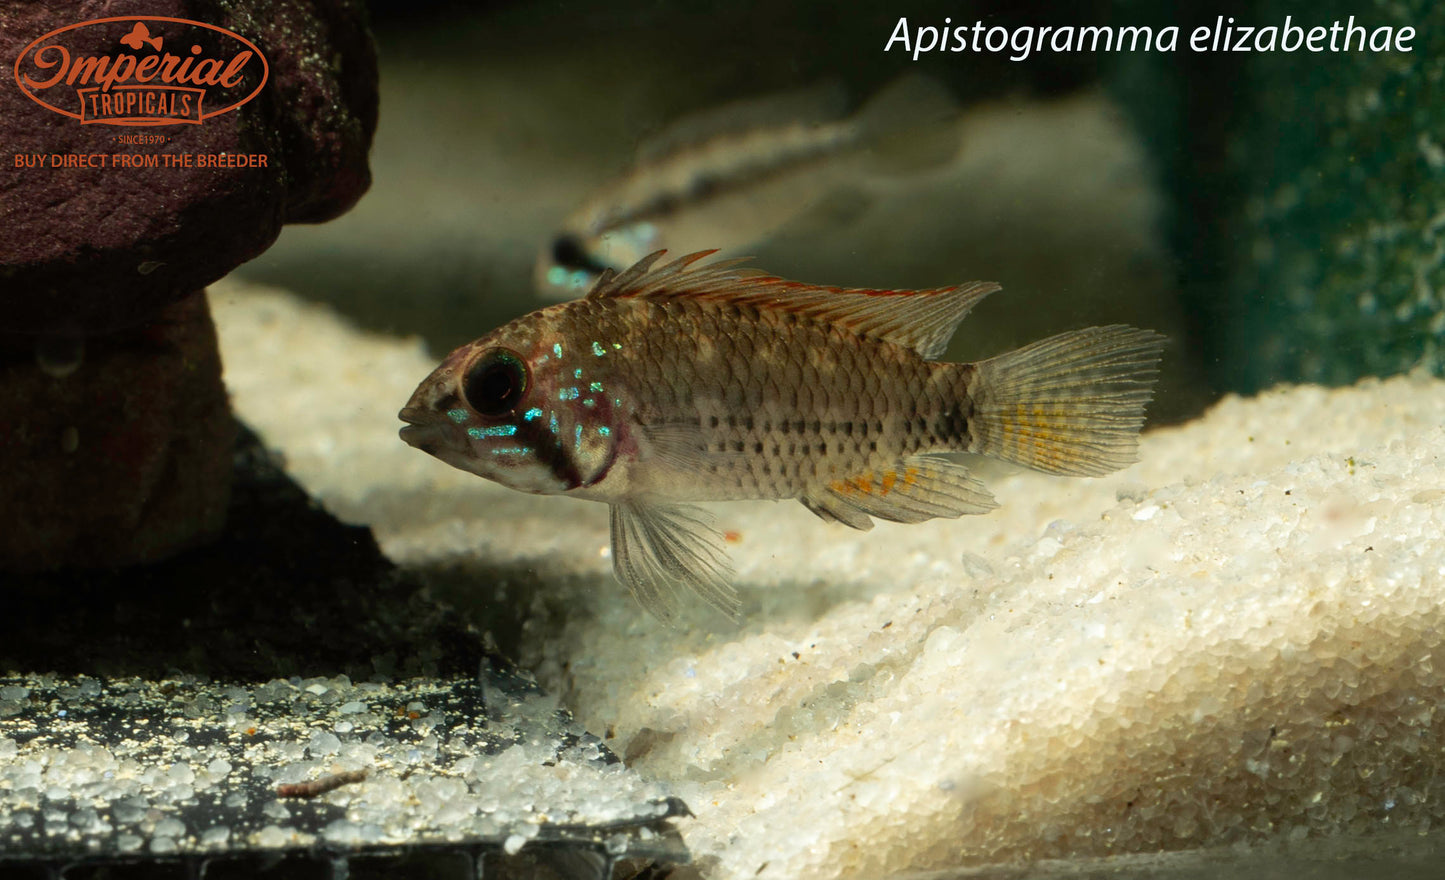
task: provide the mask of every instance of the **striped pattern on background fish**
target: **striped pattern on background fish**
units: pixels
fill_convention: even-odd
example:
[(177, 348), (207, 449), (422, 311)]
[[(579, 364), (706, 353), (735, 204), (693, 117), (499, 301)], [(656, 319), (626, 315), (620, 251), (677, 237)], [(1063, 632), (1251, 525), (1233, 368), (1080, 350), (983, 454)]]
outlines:
[(689, 250), (693, 245), (729, 249), (767, 239), (780, 229), (817, 212), (826, 217), (859, 211), (869, 201), (869, 191), (949, 161), (958, 150), (957, 108), (946, 89), (925, 77), (907, 74), (886, 87), (849, 117), (840, 113), (845, 98), (838, 88), (827, 85), (730, 104), (684, 118), (640, 147), (632, 168), (581, 203), (536, 257), (534, 287), (544, 300), (572, 299), (588, 291), (605, 269), (622, 270), (657, 249)]
[(977, 452), (1053, 474), (1094, 477), (1131, 464), (1165, 337), (1119, 324), (1065, 333), (977, 363), (937, 363), (957, 323), (998, 285), (982, 282), (922, 291), (848, 290), (795, 283), (741, 268), (736, 260), (699, 264), (706, 251), (661, 265), (655, 253), (620, 274), (607, 271), (585, 298), (532, 312), (453, 352), (418, 388), (402, 412), (404, 441), (450, 464), (527, 493), (568, 495), (610, 504), (614, 570), (646, 609), (666, 621), (676, 613), (678, 586), (691, 588), (731, 617), (739, 611), (721, 542), (693, 501), (794, 498), (823, 519), (866, 530), (876, 518), (908, 523), (985, 512), (996, 506), (990, 492), (945, 453)]

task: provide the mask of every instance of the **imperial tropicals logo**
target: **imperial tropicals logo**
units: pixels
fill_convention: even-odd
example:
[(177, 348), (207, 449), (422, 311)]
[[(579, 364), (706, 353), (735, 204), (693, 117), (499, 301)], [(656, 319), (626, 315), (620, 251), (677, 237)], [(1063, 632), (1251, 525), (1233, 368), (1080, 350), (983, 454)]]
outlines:
[(89, 124), (144, 126), (195, 124), (230, 111), (253, 99), (265, 84), (270, 69), (256, 44), (231, 31), (202, 22), (166, 17), (131, 16), (86, 21), (51, 31), (26, 46), (15, 62), (15, 82), (27, 96), (49, 110)]

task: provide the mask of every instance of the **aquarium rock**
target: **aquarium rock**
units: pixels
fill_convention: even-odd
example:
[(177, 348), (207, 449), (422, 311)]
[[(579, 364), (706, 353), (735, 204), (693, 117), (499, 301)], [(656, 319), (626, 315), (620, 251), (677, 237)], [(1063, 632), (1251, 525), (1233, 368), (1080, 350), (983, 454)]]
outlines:
[[(0, 211), (7, 228), (0, 250), (0, 332), (92, 333), (145, 323), (164, 305), (203, 287), (270, 246), (284, 222), (326, 220), (348, 209), (370, 185), (367, 154), (375, 124), (377, 100), (375, 59), (361, 4), (332, 0), (215, 4), (176, 0), (129, 9), (93, 0), (74, 4), (10, 4), (0, 11), (0, 56), (18, 60), (27, 44), (51, 31), (94, 19), (132, 14), (190, 19), (233, 30), (264, 47), (270, 74), (259, 98), (197, 124), (164, 127), (87, 125), (52, 111), (15, 86), (0, 89), (0, 142), (7, 144), (7, 156), (43, 156), (42, 167), (11, 168), (0, 184)], [(117, 166), (116, 158), (182, 156), (266, 155), (262, 167)], [(71, 51), (99, 55), (115, 51), (114, 36), (101, 28), (68, 31)], [(104, 167), (53, 167), (66, 156), (102, 156)], [(142, 139), (137, 144), (120, 140), (121, 134)]]
[[(367, 155), (377, 113), (376, 62), (362, 4), (345, 0), (260, 0), (223, 4), (177, 0), (141, 5), (92, 1), (72, 4), (8, 4), (0, 9), (0, 55), (15, 60), (17, 81), (0, 90), (0, 136), (10, 168), (0, 181), (0, 409), (0, 447), (17, 463), (0, 476), (0, 569), (149, 562), (215, 535), (226, 507), (231, 428), (206, 301), (196, 292), (271, 245), (283, 223), (327, 220), (349, 209), (370, 185)], [(68, 59), (107, 58), (129, 39), (144, 62), (158, 59), (164, 46), (173, 61), (219, 32), (205, 27), (228, 29), (264, 48), (267, 74), (254, 99), (183, 126), (85, 124), (71, 108), (87, 106), (80, 90), (43, 101), (20, 87), (26, 47), (58, 41), (45, 59), (49, 71), (63, 48)], [(158, 29), (124, 34), (126, 25), (85, 22), (141, 14)], [(164, 31), (155, 16), (199, 22), (191, 31)]]
[(154, 325), (86, 339), (58, 340), (38, 352), (33, 342), (17, 346), (14, 357), (0, 359), (0, 446), (6, 463), (0, 469), (0, 569), (16, 570), (121, 565), (155, 561), (215, 535), (225, 522), (234, 424), (223, 385), (215, 332), (204, 296), (197, 293), (163, 308)]

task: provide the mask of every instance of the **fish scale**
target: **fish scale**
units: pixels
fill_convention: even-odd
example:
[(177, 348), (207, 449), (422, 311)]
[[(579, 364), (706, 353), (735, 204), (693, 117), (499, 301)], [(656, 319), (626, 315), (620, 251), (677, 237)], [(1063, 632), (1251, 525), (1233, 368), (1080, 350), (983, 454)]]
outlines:
[[(938, 368), (889, 343), (870, 339), (849, 339), (840, 329), (788, 320), (790, 314), (695, 303), (660, 313), (653, 304), (619, 301), (613, 318), (623, 327), (623, 348), (634, 352), (616, 376), (617, 384), (633, 390), (636, 417), (643, 428), (678, 421), (696, 422), (698, 462), (705, 471), (680, 474), (660, 471), (648, 485), (653, 491), (667, 491), (669, 478), (691, 482), (691, 500), (738, 500), (791, 498), (809, 489), (820, 478), (837, 479), (890, 463), (916, 451), (958, 451), (949, 438), (905, 432), (897, 413), (905, 404), (931, 420), (949, 408), (932, 377)], [(561, 308), (568, 317), (559, 325), (565, 335), (597, 330), (598, 303), (586, 300)], [(699, 333), (715, 341), (712, 359), (691, 359)], [(838, 375), (860, 376), (861, 384), (854, 387), (837, 381)], [(818, 454), (817, 443), (830, 440), (828, 453)], [(843, 441), (831, 436), (825, 424), (844, 434)], [(736, 455), (760, 446), (762, 455)]]
[(455, 351), (421, 384), (402, 413), (404, 440), (452, 465), (526, 492), (570, 495), (610, 506), (614, 570), (646, 609), (666, 620), (674, 616), (679, 589), (692, 589), (729, 615), (739, 610), (720, 539), (689, 501), (795, 499), (824, 520), (866, 530), (875, 518), (907, 523), (986, 512), (997, 504), (961, 464), (936, 457), (939, 452), (978, 452), (1053, 474), (1093, 477), (1132, 462), (1164, 339), (1156, 333), (1117, 325), (1072, 331), (972, 365), (936, 362), (957, 322), (997, 286), (980, 282), (926, 291), (845, 290), (799, 284), (746, 271), (730, 260), (696, 267), (704, 252), (655, 268), (657, 253), (622, 273), (605, 272), (586, 298), (533, 312)]

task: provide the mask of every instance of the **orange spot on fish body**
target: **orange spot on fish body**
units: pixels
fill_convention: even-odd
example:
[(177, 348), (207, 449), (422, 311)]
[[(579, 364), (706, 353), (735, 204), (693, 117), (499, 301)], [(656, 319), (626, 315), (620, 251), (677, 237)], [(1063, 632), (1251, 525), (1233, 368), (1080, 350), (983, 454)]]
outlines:
[(921, 476), (920, 469), (909, 467), (900, 472), (892, 469), (880, 473), (868, 473), (843, 480), (835, 480), (829, 484), (832, 490), (845, 496), (854, 497), (865, 495), (881, 497), (889, 494), (898, 488), (900, 482), (905, 486), (911, 487), (917, 484)]
[(740, 531), (732, 530), (728, 530), (723, 533), (724, 540), (728, 543), (736, 544), (741, 542), (742, 538), (742, 534)]

